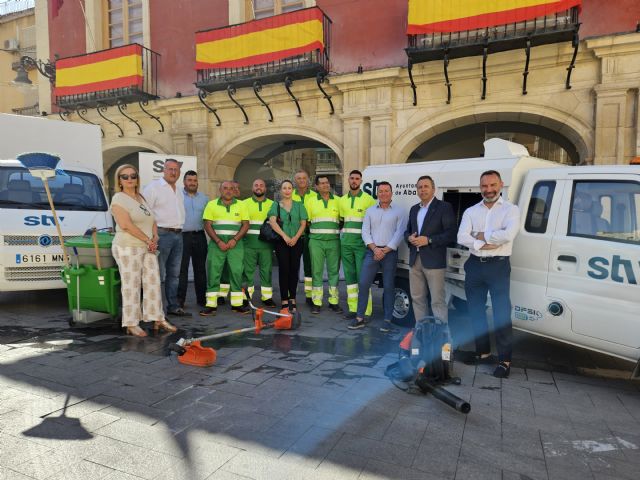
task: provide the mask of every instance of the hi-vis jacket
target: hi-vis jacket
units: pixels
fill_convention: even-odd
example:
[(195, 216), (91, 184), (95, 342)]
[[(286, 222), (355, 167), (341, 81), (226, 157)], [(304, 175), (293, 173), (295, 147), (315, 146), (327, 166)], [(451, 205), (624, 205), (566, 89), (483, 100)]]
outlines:
[(211, 225), (218, 237), (225, 242), (236, 235), (242, 226), (242, 221), (250, 220), (243, 202), (234, 198), (229, 206), (225, 205), (220, 197), (211, 201), (207, 205), (203, 213), (203, 220), (207, 220), (211, 221)]
[(355, 197), (348, 193), (339, 198), (340, 216), (344, 223), (342, 230), (342, 236), (341, 241), (345, 244), (353, 244), (360, 245), (363, 241), (361, 236), (362, 228), (366, 210), (376, 203), (373, 197), (361, 190)]
[(244, 238), (245, 240), (245, 246), (251, 248), (263, 248), (272, 249), (272, 244), (259, 240), (260, 227), (264, 222), (274, 200), (266, 199), (260, 202), (258, 201), (252, 196), (243, 201), (249, 217), (250, 226)]
[(310, 225), (310, 239), (325, 240), (334, 240), (339, 239), (339, 222), (340, 218), (339, 201), (339, 197), (330, 194), (329, 199), (325, 201), (319, 193), (314, 192), (310, 195), (307, 195), (304, 204), (308, 214)]

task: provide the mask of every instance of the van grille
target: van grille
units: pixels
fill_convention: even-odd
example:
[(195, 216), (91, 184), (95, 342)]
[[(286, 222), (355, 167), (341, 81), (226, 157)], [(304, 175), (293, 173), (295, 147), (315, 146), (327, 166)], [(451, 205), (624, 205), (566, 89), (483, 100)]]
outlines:
[(32, 267), (7, 267), (4, 269), (5, 281), (40, 281), (61, 280), (61, 274), (62, 266), (34, 266)]
[[(4, 235), (4, 246), (38, 246), (38, 240), (39, 236), (35, 235)], [(54, 246), (60, 245), (60, 241), (57, 235), (52, 235), (51, 238), (52, 242), (51, 245)], [(72, 238), (76, 236), (63, 236), (65, 242)]]

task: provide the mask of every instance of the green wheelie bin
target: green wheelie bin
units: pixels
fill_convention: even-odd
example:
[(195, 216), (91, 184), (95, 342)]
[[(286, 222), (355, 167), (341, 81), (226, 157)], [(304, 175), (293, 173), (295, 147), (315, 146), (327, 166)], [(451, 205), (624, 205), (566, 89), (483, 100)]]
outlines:
[(71, 266), (65, 267), (62, 272), (62, 277), (67, 287), (69, 309), (72, 315), (70, 322), (71, 326), (82, 326), (103, 321), (120, 319), (121, 313), (121, 283), (118, 269), (111, 253), (111, 246), (114, 234), (101, 232), (69, 239), (65, 243), (70, 259)]

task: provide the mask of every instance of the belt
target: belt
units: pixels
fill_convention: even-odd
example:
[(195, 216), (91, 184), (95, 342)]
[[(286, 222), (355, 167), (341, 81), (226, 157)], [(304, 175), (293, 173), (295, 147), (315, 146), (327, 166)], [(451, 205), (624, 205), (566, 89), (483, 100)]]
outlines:
[(176, 228), (158, 227), (158, 230), (161, 230), (176, 233), (181, 233), (182, 231), (182, 229)]
[(203, 230), (198, 230), (194, 231), (184, 231), (181, 233), (190, 234), (195, 234), (202, 233), (205, 231)]
[(376, 245), (376, 248), (385, 248), (386, 246), (387, 245), (382, 246)]
[(508, 260), (510, 256), (496, 256), (480, 257), (475, 255), (471, 255), (471, 259), (472, 258), (482, 263), (496, 262), (501, 261)]

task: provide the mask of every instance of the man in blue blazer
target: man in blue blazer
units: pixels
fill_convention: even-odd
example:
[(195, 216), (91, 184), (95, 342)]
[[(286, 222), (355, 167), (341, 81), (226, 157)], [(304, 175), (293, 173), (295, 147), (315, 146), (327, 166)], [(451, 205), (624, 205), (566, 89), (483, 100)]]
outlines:
[(421, 202), (411, 207), (405, 238), (408, 244), (410, 253), (409, 263), (410, 267), (409, 280), (414, 313), (417, 322), (421, 321), (427, 314), (426, 300), (429, 293), (431, 294), (431, 309), (435, 318), (444, 323), (448, 323), (448, 307), (445, 300), (446, 247), (455, 242), (457, 234), (457, 226), (452, 204), (435, 199), (436, 188), (433, 179), (427, 175), (419, 177), (416, 187)]

